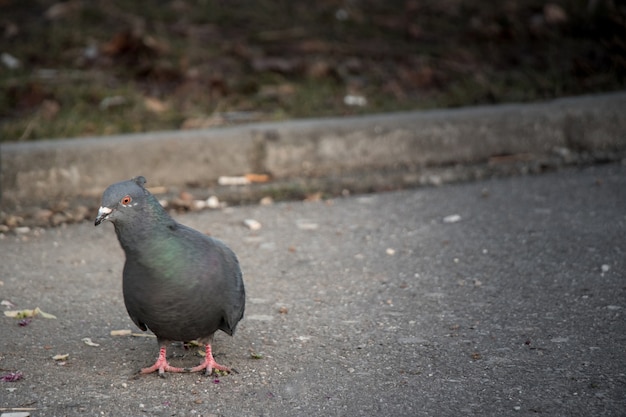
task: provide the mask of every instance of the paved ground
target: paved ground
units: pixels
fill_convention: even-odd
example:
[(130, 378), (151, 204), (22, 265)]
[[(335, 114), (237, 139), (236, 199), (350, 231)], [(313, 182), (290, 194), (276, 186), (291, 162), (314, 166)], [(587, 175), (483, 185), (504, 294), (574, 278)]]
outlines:
[[(240, 372), (219, 378), (187, 374), (135, 377), (136, 370), (153, 362), (158, 349), (153, 338), (109, 336), (112, 329), (135, 329), (124, 308), (121, 295), (122, 254), (110, 224), (95, 229), (89, 222), (25, 236), (6, 235), (0, 242), (0, 295), (23, 309), (38, 307), (59, 317), (56, 321), (36, 317), (27, 327), (18, 327), (17, 320), (0, 316), (0, 367), (3, 373), (20, 370), (25, 377), (18, 382), (0, 382), (0, 408), (32, 407), (31, 416), (153, 415), (158, 416), (377, 416), (506, 416), (623, 416), (626, 409), (626, 166), (608, 165), (531, 177), (522, 177), (337, 199), (331, 202), (290, 203), (244, 207), (179, 216), (179, 221), (226, 240), (240, 256), (248, 292), (247, 316), (233, 339), (219, 333), (215, 348), (218, 360)], [(178, 347), (171, 349), (173, 364), (195, 364), (201, 359)], [(255, 233), (242, 225), (246, 218), (258, 219), (264, 227)], [(70, 354), (62, 365), (51, 358), (57, 354)], [(100, 346), (92, 347), (80, 340), (87, 337)]]

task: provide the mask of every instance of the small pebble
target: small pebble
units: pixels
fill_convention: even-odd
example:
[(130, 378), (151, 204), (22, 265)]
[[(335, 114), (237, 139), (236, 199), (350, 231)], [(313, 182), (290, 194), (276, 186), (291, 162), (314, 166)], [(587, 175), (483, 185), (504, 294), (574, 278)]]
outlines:
[(262, 227), (261, 223), (254, 219), (245, 219), (243, 224), (251, 230), (258, 230), (262, 228)]
[(191, 202), (193, 199), (193, 195), (190, 193), (186, 191), (183, 191), (179, 193), (179, 198), (182, 200), (187, 202)]
[(461, 216), (457, 214), (452, 214), (454, 215), (449, 215), (443, 218), (443, 222), (446, 223), (455, 223), (461, 221)]
[(219, 199), (215, 196), (210, 196), (206, 201), (206, 205), (208, 208), (215, 209), (220, 208), (220, 203)]
[(319, 227), (317, 223), (306, 221), (298, 221), (297, 223), (297, 227), (301, 230), (315, 230)]

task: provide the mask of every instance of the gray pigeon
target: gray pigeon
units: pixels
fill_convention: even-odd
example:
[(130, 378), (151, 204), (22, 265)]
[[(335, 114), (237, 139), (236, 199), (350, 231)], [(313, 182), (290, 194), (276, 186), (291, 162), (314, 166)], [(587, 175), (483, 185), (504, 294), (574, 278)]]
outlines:
[[(144, 188), (145, 178), (141, 176), (111, 185), (104, 192), (95, 225), (107, 219), (113, 223), (119, 242), (125, 253), (126, 260), (123, 272), (123, 292), (126, 308), (132, 320), (142, 330), (150, 329), (156, 336), (160, 349), (158, 359), (152, 367), (142, 369), (141, 374), (157, 371), (161, 377), (166, 372), (193, 372), (205, 370), (210, 375), (214, 369), (230, 372), (230, 369), (215, 362), (211, 348), (212, 336), (219, 329), (232, 336), (244, 313), (245, 295), (242, 275), (236, 255), (224, 243), (178, 223), (172, 219), (151, 193)], [(206, 354), (204, 363), (192, 368), (179, 368), (170, 366), (166, 358), (166, 345), (173, 340), (187, 342), (197, 340), (205, 344)]]

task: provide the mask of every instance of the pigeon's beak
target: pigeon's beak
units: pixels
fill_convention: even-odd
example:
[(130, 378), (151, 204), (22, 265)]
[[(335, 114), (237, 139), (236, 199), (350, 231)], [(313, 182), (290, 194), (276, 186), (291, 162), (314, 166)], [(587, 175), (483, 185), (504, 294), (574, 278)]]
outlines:
[(98, 213), (98, 214), (95, 220), (95, 226), (97, 226), (103, 221), (107, 219), (107, 218), (113, 210), (107, 207), (100, 207)]

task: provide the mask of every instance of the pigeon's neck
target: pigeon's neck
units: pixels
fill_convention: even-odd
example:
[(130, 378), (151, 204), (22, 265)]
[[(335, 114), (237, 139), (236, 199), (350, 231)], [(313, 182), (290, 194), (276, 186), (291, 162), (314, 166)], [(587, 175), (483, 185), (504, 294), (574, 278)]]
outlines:
[(176, 223), (161, 206), (156, 199), (152, 199), (131, 221), (123, 223), (115, 223), (115, 230), (120, 244), (126, 253), (145, 253), (150, 252), (155, 242), (167, 240), (167, 238), (172, 229), (176, 227)]

